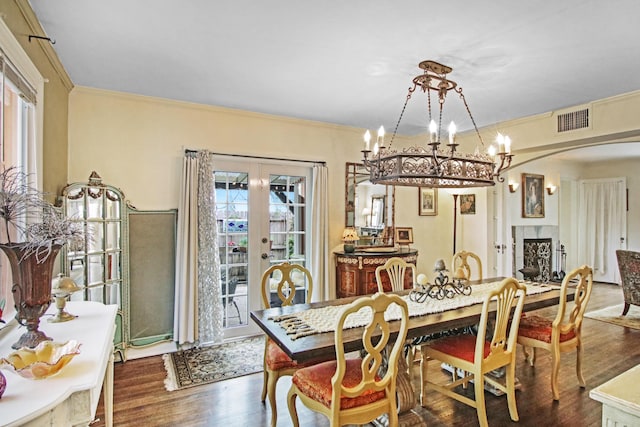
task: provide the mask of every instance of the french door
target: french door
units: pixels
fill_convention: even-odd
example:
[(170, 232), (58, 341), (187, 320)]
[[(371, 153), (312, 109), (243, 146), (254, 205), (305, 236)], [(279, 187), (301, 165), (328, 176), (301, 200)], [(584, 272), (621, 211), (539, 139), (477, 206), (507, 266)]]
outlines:
[[(216, 216), (218, 227), (218, 241), (224, 313), (225, 339), (259, 333), (258, 327), (249, 318), (250, 311), (262, 309), (261, 283), (262, 273), (272, 265), (286, 261), (308, 266), (309, 240), (307, 233), (310, 215), (308, 193), (311, 169), (289, 163), (259, 163), (255, 161), (240, 161), (221, 156), (214, 159), (216, 198)], [(298, 291), (302, 300), (306, 294), (306, 283), (302, 283)]]

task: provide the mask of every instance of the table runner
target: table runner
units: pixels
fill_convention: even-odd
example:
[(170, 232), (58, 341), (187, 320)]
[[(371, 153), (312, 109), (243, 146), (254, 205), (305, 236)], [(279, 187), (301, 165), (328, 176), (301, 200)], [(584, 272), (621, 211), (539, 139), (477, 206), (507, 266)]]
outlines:
[[(285, 315), (274, 316), (269, 318), (280, 325), (293, 340), (310, 335), (333, 331), (342, 312), (347, 304), (312, 309)], [(408, 305), (410, 317), (419, 316), (451, 310), (476, 304), (482, 303), (488, 294), (501, 285), (501, 280), (484, 284), (472, 285), (472, 293), (468, 295), (457, 295), (453, 298), (440, 300), (428, 298), (423, 302), (411, 301), (408, 294), (401, 297)], [(363, 326), (369, 323), (372, 315), (370, 307), (364, 307), (358, 311), (348, 316), (344, 324), (345, 329)], [(527, 296), (542, 293), (561, 288), (555, 285), (532, 283), (525, 283)], [(389, 321), (401, 319), (401, 311), (397, 304), (392, 304), (385, 314), (385, 320)]]

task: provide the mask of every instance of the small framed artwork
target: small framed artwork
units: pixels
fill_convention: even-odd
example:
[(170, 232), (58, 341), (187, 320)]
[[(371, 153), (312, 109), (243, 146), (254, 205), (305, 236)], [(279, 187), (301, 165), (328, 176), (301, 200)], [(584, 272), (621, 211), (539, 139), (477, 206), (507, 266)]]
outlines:
[(476, 214), (476, 199), (475, 194), (460, 194), (460, 213), (464, 215), (471, 214)]
[(413, 243), (413, 233), (411, 227), (395, 227), (395, 243), (400, 244), (408, 244)]
[(420, 216), (433, 216), (437, 215), (437, 197), (438, 193), (436, 188), (419, 187), (419, 204), (418, 202)]
[(544, 218), (545, 214), (544, 209), (544, 175), (529, 174), (523, 173), (522, 176), (522, 218)]

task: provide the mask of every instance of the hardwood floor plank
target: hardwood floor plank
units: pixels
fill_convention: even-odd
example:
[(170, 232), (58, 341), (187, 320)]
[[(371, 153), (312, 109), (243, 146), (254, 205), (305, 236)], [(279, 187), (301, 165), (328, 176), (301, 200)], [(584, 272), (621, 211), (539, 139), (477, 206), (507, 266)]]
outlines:
[[(216, 383), (170, 392), (164, 389), (165, 369), (160, 355), (116, 364), (114, 386), (114, 425), (120, 427), (137, 426), (221, 426), (226, 427), (269, 426), (270, 409), (261, 404), (262, 373), (250, 375)], [(583, 366), (587, 389), (581, 389), (578, 384), (575, 369), (575, 353), (562, 354), (560, 371), (560, 402), (553, 402), (550, 387), (550, 355), (538, 350), (536, 367), (530, 367), (524, 359), (521, 347), (518, 348), (518, 362), (516, 374), (522, 385), (516, 396), (520, 421), (516, 425), (522, 427), (547, 425), (577, 427), (601, 425), (602, 404), (589, 398), (589, 390), (616, 376), (640, 363), (640, 330), (625, 328), (585, 317), (583, 325), (583, 339), (584, 343)], [(418, 406), (416, 410), (431, 427), (444, 426), (478, 426), (475, 409), (429, 391), (429, 405), (424, 408)], [(594, 310), (622, 302), (622, 290), (616, 285), (596, 283), (587, 311)], [(511, 425), (505, 396), (498, 397), (485, 393), (490, 426)], [(291, 426), (285, 399), (291, 380), (287, 377), (280, 379), (277, 387), (279, 427)], [(328, 426), (327, 420), (298, 404), (301, 426)], [(104, 409), (100, 401), (97, 415), (100, 419), (93, 427), (104, 427)], [(554, 315), (554, 307), (537, 311), (547, 315)], [(418, 387), (419, 372), (416, 364), (414, 378)], [(467, 391), (472, 397), (473, 387)]]

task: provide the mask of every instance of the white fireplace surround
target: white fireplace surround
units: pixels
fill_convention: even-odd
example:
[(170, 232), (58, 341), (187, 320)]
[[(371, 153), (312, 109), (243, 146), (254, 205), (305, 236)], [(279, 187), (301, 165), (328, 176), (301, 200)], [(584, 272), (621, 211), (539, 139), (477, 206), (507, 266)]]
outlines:
[(519, 279), (523, 279), (522, 275), (518, 270), (524, 267), (524, 239), (552, 239), (552, 244), (551, 271), (557, 270), (556, 261), (556, 251), (560, 243), (558, 226), (540, 225), (542, 226), (512, 226), (512, 275)]

